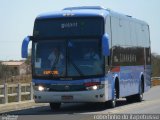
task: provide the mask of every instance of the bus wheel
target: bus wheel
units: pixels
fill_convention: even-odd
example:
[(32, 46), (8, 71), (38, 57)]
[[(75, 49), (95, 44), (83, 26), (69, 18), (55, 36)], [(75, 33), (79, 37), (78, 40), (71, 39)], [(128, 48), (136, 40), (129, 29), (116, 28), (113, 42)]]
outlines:
[(134, 95), (131, 97), (133, 102), (141, 102), (143, 99), (143, 84), (141, 84), (139, 89), (139, 93), (135, 95)]
[(52, 111), (59, 110), (61, 105), (61, 103), (50, 103), (50, 107)]
[(126, 100), (129, 104), (130, 103), (134, 102), (134, 100), (133, 96), (128, 96), (127, 98), (126, 96)]
[(141, 102), (143, 99), (143, 90), (144, 92), (143, 88), (144, 90), (143, 84), (144, 86), (143, 82), (142, 82), (139, 88), (139, 93), (131, 96), (126, 97), (126, 99), (128, 103), (137, 102)]
[(116, 89), (114, 89), (114, 94), (113, 99), (107, 102), (107, 106), (111, 108), (117, 107), (116, 106), (116, 94), (117, 96), (116, 92), (117, 94)]
[(141, 102), (143, 99), (143, 89), (142, 91), (143, 87), (143, 84), (141, 82), (140, 89), (140, 93), (135, 96), (136, 97), (136, 101), (139, 102)]

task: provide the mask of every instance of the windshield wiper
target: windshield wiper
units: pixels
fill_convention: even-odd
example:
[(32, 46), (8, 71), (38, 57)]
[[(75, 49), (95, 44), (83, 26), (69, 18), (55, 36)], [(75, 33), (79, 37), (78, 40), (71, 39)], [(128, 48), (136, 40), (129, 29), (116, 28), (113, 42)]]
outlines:
[(71, 60), (69, 56), (69, 60), (70, 62), (74, 67), (78, 73), (82, 76), (84, 76), (84, 75), (80, 69), (78, 67), (73, 61), (72, 58)]

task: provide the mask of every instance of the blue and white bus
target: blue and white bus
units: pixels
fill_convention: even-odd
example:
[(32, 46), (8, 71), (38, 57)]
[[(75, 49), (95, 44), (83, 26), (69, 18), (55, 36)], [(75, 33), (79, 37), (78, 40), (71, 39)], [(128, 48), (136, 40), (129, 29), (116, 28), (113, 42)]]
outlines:
[(148, 90), (151, 86), (151, 62), (149, 25), (145, 22), (134, 18), (130, 16), (117, 13), (99, 6), (84, 7), (74, 7), (66, 8), (61, 11), (48, 13), (40, 15), (35, 19), (33, 34), (32, 36), (28, 36), (23, 40), (22, 47), (22, 57), (27, 59), (27, 54), (29, 41), (32, 41), (32, 74), (34, 90), (34, 98), (36, 103), (50, 103), (50, 107), (54, 110), (60, 108), (61, 103), (88, 102), (108, 103), (109, 107), (115, 107), (117, 98), (126, 98), (127, 101), (142, 101), (144, 92)]

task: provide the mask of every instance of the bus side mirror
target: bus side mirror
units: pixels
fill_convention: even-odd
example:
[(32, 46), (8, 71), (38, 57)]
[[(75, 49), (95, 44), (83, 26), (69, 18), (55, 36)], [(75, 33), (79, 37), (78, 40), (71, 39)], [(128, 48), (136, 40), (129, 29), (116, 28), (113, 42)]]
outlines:
[(30, 36), (26, 36), (28, 37), (25, 37), (22, 43), (21, 54), (22, 58), (27, 58), (28, 56), (28, 45), (30, 41)]
[(102, 52), (104, 56), (109, 56), (110, 55), (109, 44), (109, 38), (108, 34), (104, 34), (102, 38)]

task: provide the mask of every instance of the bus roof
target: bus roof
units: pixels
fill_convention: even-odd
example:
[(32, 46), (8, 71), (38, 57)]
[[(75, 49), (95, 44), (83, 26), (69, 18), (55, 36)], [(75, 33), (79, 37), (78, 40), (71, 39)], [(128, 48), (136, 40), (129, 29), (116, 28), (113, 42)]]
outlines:
[(109, 13), (109, 10), (104, 9), (103, 7), (95, 6), (88, 6), (90, 7), (85, 6), (83, 7), (72, 7), (63, 9), (62, 11), (52, 12), (47, 13), (39, 15), (36, 19), (44, 19), (53, 18), (57, 18), (72, 17), (85, 17), (94, 16), (92, 17), (96, 16), (100, 16), (105, 18)]
[(64, 8), (63, 10), (55, 12), (50, 12), (39, 15), (36, 19), (43, 19), (58, 18), (73, 17), (94, 17), (99, 16), (105, 18), (106, 18), (106, 16), (110, 14), (112, 16), (116, 16), (121, 17), (132, 20), (136, 22), (143, 23), (143, 24), (147, 24), (146, 22), (135, 18), (131, 18), (133, 17), (128, 15), (118, 13), (113, 11), (100, 6), (82, 6), (80, 7), (72, 7)]

